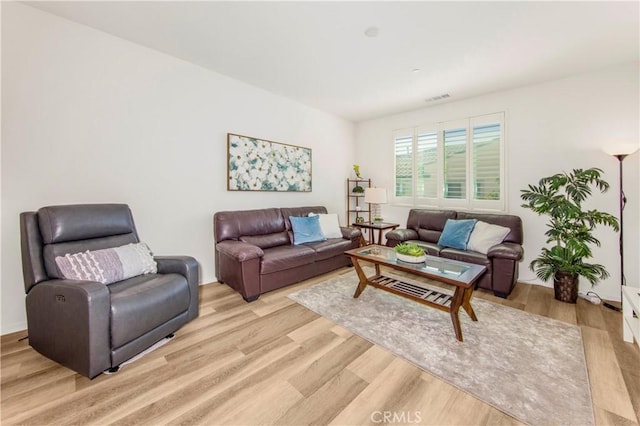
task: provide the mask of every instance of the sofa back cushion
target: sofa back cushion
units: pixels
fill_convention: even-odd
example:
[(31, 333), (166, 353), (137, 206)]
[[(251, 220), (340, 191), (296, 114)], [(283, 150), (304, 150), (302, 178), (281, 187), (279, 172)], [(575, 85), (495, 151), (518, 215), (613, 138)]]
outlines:
[(280, 209), (285, 222), (286, 229), (289, 234), (290, 239), (293, 244), (294, 238), (293, 231), (291, 223), (289, 219), (290, 216), (299, 217), (308, 217), (310, 213), (323, 214), (327, 214), (327, 209), (322, 206), (310, 206), (306, 207), (294, 207), (282, 208)]
[(269, 208), (264, 209), (237, 211), (225, 211), (214, 213), (214, 237), (216, 243), (226, 240), (234, 240), (239, 241), (243, 238), (251, 237), (266, 236), (265, 240), (270, 240), (270, 234), (278, 234), (286, 231), (284, 219), (279, 208)]
[(288, 233), (285, 231), (275, 233), (263, 235), (247, 236), (242, 236), (238, 239), (244, 242), (258, 246), (262, 249), (266, 249), (278, 246), (291, 244)]
[(509, 228), (511, 230), (503, 240), (505, 242), (509, 242), (518, 244), (522, 244), (523, 238), (522, 222), (520, 217), (514, 215), (502, 214), (484, 214), (465, 212), (457, 212), (457, 219), (475, 219), (492, 224)]
[(288, 231), (292, 231), (292, 227), (289, 218), (290, 216), (299, 217), (308, 217), (310, 213), (323, 214), (327, 214), (327, 209), (322, 206), (311, 206), (307, 207), (295, 207), (281, 208), (281, 213), (284, 218), (286, 229)]
[(410, 210), (407, 222), (407, 229), (413, 229), (418, 233), (420, 240), (432, 243), (437, 243), (440, 238), (443, 229), (447, 220), (450, 219), (456, 219), (456, 212), (451, 210), (439, 210), (417, 209)]

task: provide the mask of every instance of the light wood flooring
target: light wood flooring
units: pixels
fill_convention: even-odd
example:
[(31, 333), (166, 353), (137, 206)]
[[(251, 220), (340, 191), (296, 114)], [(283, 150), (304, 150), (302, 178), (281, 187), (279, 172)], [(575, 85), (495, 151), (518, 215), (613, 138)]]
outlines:
[[(201, 287), (200, 316), (177, 332), (171, 342), (113, 375), (101, 375), (91, 381), (35, 353), (24, 339), (25, 331), (1, 337), (1, 423), (38, 425), (167, 424), (241, 425), (266, 424), (445, 424), (469, 425), (520, 424), (516, 420), (472, 396), (461, 391), (286, 298), (289, 293), (353, 269), (346, 268), (262, 296), (250, 305), (226, 286), (216, 283)], [(597, 425), (637, 425), (640, 414), (640, 351), (637, 346), (622, 341), (621, 314), (580, 299), (575, 306), (554, 301), (551, 289), (519, 283), (508, 300), (499, 299), (484, 291), (476, 291), (475, 296), (581, 326)], [(549, 424), (553, 424), (553, 413), (549, 413)]]

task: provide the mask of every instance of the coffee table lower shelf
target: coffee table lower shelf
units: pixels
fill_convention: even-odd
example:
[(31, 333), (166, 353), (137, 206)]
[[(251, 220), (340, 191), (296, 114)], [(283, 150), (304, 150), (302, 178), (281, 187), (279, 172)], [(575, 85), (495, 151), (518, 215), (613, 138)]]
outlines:
[(434, 307), (439, 308), (447, 312), (450, 311), (453, 299), (453, 296), (436, 290), (426, 288), (402, 281), (396, 278), (381, 275), (377, 275), (372, 277), (368, 277), (369, 285), (397, 294), (404, 297), (408, 297), (422, 303), (427, 303)]

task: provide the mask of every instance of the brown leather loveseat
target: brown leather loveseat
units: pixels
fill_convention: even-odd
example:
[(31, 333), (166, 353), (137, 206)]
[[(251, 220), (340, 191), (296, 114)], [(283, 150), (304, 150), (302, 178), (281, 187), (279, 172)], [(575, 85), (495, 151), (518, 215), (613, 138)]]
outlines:
[(310, 213), (327, 214), (326, 208), (321, 206), (290, 208), (272, 208), (253, 210), (216, 212), (214, 217), (215, 261), (216, 276), (219, 282), (225, 283), (240, 293), (247, 302), (255, 301), (260, 294), (273, 290), (349, 265), (351, 260), (343, 253), (347, 250), (358, 247), (361, 234), (359, 230), (340, 226), (342, 238), (331, 238), (321, 241), (294, 245), (292, 226), (289, 217), (307, 217)]
[[(488, 269), (478, 282), (477, 287), (492, 290), (495, 296), (505, 298), (510, 294), (516, 283), (518, 275), (518, 267), (523, 255), (522, 240), (523, 242), (522, 222), (518, 216), (502, 214), (482, 214), (449, 210), (412, 209), (409, 213), (406, 229), (397, 229), (386, 234), (386, 245), (392, 247), (402, 242), (415, 242), (424, 248), (427, 254), (460, 261), (483, 265)], [(438, 242), (448, 219), (458, 220), (475, 219), (491, 224), (509, 228), (511, 230), (506, 236), (502, 242), (489, 248), (486, 254), (474, 251), (439, 246)]]

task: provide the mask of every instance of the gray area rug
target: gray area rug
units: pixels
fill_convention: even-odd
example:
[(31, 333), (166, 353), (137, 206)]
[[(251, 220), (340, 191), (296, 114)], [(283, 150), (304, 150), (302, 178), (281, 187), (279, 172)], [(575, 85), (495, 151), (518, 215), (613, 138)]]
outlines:
[(358, 299), (353, 298), (358, 279), (353, 271), (291, 294), (289, 298), (366, 339), (384, 348), (525, 423), (533, 425), (594, 425), (593, 411), (581, 335), (579, 327), (475, 298), (471, 302), (479, 321), (474, 323), (461, 308), (460, 317), (464, 342), (457, 342), (449, 314), (368, 286)]

